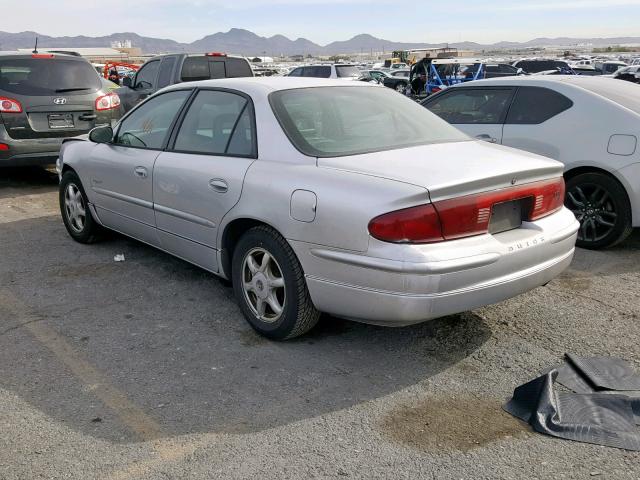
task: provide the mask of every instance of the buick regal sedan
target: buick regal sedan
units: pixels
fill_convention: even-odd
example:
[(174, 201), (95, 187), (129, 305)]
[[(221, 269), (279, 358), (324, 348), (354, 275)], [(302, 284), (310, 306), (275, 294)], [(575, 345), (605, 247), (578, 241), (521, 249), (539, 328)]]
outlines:
[(118, 231), (183, 259), (231, 281), (242, 312), (253, 328), (271, 339), (287, 339), (306, 333), (317, 321), (321, 312), (364, 322), (393, 326), (407, 325), (501, 301), (547, 283), (566, 268), (572, 260), (578, 224), (573, 214), (563, 207), (564, 187), (560, 162), (471, 139), (419, 105), (395, 92), (360, 82), (274, 77), (215, 80), (182, 84), (164, 89), (129, 112), (113, 130), (107, 126), (92, 130), (88, 141), (65, 142), (59, 162), (61, 214), (71, 238), (86, 244), (96, 240), (102, 228)]

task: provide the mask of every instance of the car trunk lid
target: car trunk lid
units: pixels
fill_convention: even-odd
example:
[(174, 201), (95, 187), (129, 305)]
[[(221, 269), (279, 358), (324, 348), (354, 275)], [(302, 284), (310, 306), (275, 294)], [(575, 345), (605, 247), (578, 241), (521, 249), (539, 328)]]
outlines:
[(333, 168), (390, 179), (424, 187), (429, 191), (430, 199), (434, 202), (467, 195), (490, 191), (561, 176), (564, 167), (559, 162), (536, 155), (502, 146), (491, 145), (477, 141), (452, 142), (348, 156), (328, 158), (318, 158), (318, 167)]

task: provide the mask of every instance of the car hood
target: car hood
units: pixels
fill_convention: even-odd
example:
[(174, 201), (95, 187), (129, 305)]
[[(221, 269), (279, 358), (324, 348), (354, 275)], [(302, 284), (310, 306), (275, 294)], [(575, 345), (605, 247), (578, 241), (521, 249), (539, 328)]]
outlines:
[(497, 189), (561, 176), (563, 171), (563, 164), (551, 159), (519, 150), (480, 141), (469, 141), (435, 144), (349, 156), (326, 158), (318, 158), (318, 167), (332, 168), (390, 179), (423, 187), (428, 190), (432, 201)]

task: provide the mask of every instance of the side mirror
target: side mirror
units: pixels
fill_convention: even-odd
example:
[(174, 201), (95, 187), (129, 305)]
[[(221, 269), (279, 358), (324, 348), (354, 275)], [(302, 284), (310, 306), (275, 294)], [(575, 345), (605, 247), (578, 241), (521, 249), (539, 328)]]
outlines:
[(124, 76), (123, 81), (123, 86), (131, 88), (132, 84), (132, 80), (131, 77), (127, 76)]
[(114, 133), (112, 127), (108, 125), (104, 125), (106, 126), (101, 126), (93, 128), (89, 133), (89, 140), (95, 143), (108, 143), (112, 141)]
[(524, 70), (522, 68), (518, 68), (516, 72), (516, 75), (522, 75), (524, 74)]

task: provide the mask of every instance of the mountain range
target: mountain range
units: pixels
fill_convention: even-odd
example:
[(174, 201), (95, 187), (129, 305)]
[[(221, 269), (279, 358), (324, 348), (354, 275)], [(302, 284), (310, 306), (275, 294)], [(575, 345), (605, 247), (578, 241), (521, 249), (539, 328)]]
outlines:
[(244, 29), (233, 28), (227, 32), (219, 32), (189, 43), (181, 43), (173, 40), (141, 36), (131, 32), (116, 33), (100, 37), (74, 36), (54, 37), (28, 31), (18, 33), (0, 32), (0, 50), (11, 50), (34, 47), (36, 36), (40, 47), (109, 47), (113, 41), (131, 40), (133, 46), (141, 48), (145, 54), (151, 54), (167, 52), (197, 52), (216, 51), (255, 56), (271, 56), (305, 54), (318, 55), (353, 54), (419, 48), (440, 48), (448, 46), (466, 50), (480, 51), (553, 46), (567, 46), (585, 44), (600, 46), (631, 44), (640, 44), (640, 37), (594, 38), (538, 38), (525, 42), (500, 42), (493, 44), (483, 44), (472, 42), (463, 42), (447, 44), (417, 43), (398, 42), (377, 38), (368, 34), (361, 34), (345, 41), (336, 41), (323, 46), (304, 38), (292, 40), (282, 35), (263, 37)]

